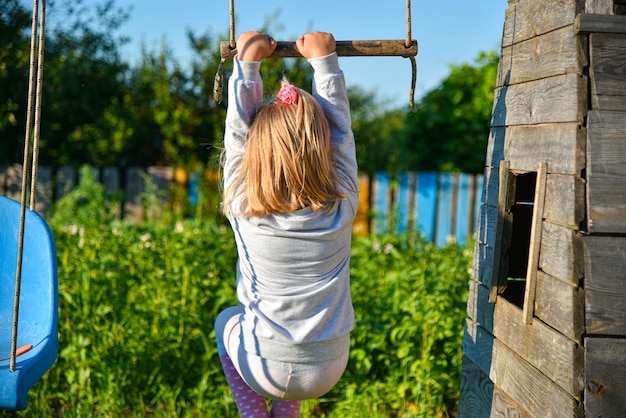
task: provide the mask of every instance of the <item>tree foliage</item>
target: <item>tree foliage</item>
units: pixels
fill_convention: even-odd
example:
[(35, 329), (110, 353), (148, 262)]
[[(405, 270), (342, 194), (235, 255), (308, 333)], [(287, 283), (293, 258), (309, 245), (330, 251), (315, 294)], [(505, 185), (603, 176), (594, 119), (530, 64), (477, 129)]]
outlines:
[(405, 123), (405, 134), (408, 135), (407, 144), (408, 166), (418, 170), (476, 172), (482, 172), (484, 165), (484, 159), (489, 131), (495, 83), (499, 58), (495, 53), (481, 53), (474, 65), (466, 64), (451, 67), (450, 75), (443, 81), (439, 87), (426, 94), (415, 113), (408, 113)]
[[(129, 40), (120, 33), (131, 12), (115, 6), (115, 0), (49, 0), (45, 55), (40, 162), (48, 165), (143, 166), (160, 164), (196, 169), (204, 167), (219, 155), (223, 137), (225, 104), (213, 101), (213, 81), (220, 61), (219, 41), (228, 35), (217, 36), (208, 28), (203, 34), (187, 33), (192, 52), (191, 62), (184, 66), (177, 62), (171, 49), (164, 40), (154, 51), (142, 46), (140, 61), (132, 65), (121, 58), (120, 49)], [(498, 57), (492, 53), (481, 55), (475, 63), (452, 66), (450, 75), (436, 89), (423, 96), (416, 113), (411, 113), (406, 109), (390, 109), (377, 99), (375, 92), (352, 86), (349, 91), (359, 167), (364, 172), (446, 170), (477, 172), (482, 170), (489, 125)], [(0, 125), (0, 164), (21, 161), (26, 111), (31, 11), (26, 9), (19, 0), (5, 0), (0, 3)], [(304, 59), (266, 59), (262, 65), (266, 94), (277, 90), (284, 75), (294, 84), (309, 90), (312, 77), (311, 69)], [(281, 31), (277, 13), (267, 18), (266, 27), (260, 29), (275, 34)], [(225, 64), (224, 81), (233, 67), (229, 59)]]

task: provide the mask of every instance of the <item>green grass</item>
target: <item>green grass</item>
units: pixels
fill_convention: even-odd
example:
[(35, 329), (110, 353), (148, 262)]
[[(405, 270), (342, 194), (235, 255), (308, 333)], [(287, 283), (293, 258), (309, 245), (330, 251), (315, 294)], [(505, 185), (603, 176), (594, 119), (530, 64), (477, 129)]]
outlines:
[[(204, 216), (201, 221), (166, 216), (164, 221), (149, 220), (140, 225), (115, 221), (102, 188), (88, 178), (60, 204), (50, 222), (55, 235), (59, 265), (59, 356), (54, 366), (29, 393), (29, 409), (18, 415), (44, 417), (234, 417), (238, 415), (221, 370), (214, 342), (213, 321), (220, 310), (236, 303), (234, 274), (236, 253), (231, 231), (218, 216)], [(414, 235), (354, 238), (352, 253), (352, 290), (356, 316), (349, 366), (339, 384), (323, 398), (303, 402), (302, 417), (454, 417), (459, 389), (461, 362), (461, 341), (472, 251), (454, 246), (437, 248)]]

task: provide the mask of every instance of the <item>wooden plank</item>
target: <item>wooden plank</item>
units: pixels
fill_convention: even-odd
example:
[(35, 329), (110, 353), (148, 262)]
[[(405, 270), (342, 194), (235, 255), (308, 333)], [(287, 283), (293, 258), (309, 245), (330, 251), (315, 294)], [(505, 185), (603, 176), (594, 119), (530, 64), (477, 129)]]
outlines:
[(582, 11), (578, 0), (535, 0), (533, 1), (523, 1), (509, 2), (510, 6), (506, 11), (506, 18), (503, 33), (502, 46), (506, 47), (515, 43), (522, 42), (535, 36), (544, 34), (566, 26), (572, 25), (575, 19), (576, 15)]
[(584, 236), (585, 286), (586, 333), (590, 335), (607, 335), (626, 336), (626, 282), (626, 237), (596, 236)]
[(531, 324), (526, 324), (524, 320), (523, 311), (512, 303), (503, 298), (499, 298), (495, 306), (493, 332), (494, 336), (526, 361), (575, 398), (579, 399), (583, 389), (582, 377), (583, 373), (583, 347), (540, 320), (536, 320)]
[(551, 174), (547, 176), (546, 190), (546, 194), (544, 210), (544, 218), (550, 220), (551, 223), (558, 224), (577, 231), (585, 218), (585, 190), (586, 184), (581, 178), (575, 175), (569, 175)]
[(462, 360), (462, 371), (460, 387), (460, 395), (457, 413), (457, 418), (472, 418), (489, 417), (491, 414), (493, 401), (494, 386), (487, 374), (483, 373), (479, 367), (474, 364), (471, 360), (464, 356)]
[(21, 200), (22, 167), (22, 164), (10, 164), (6, 166), (5, 192), (5, 196), (16, 201), (20, 202)]
[[(104, 186), (105, 194), (117, 200), (121, 196), (117, 196), (121, 193), (120, 184), (120, 170), (116, 167), (104, 167), (102, 170), (102, 182)], [(121, 219), (121, 202), (117, 201), (113, 210), (115, 214), (116, 219)]]
[(532, 416), (512, 399), (509, 395), (502, 391), (499, 387), (494, 385), (486, 374), (484, 373), (465, 356), (462, 361), (462, 368), (461, 387), (459, 403), (457, 414), (458, 418), (502, 417), (513, 418), (529, 418)]
[(619, 33), (626, 34), (626, 16), (620, 15), (616, 15), (612, 16), (608, 15), (590, 14), (580, 14), (575, 18), (574, 28), (575, 34), (604, 33), (611, 33), (615, 34)]
[(488, 138), (488, 142), (486, 160), (486, 167), (490, 168), (493, 167), (499, 167), (500, 161), (505, 159), (504, 152), (505, 147), (506, 131), (505, 127), (495, 127), (490, 129), (490, 133)]
[[(474, 280), (471, 280), (469, 284), (469, 291), (467, 307), (466, 307), (468, 316), (488, 332), (491, 333), (493, 328), (494, 314), (494, 308), (495, 304), (489, 302), (489, 288)], [(479, 362), (479, 359), (473, 359), (474, 362)]]
[(104, 167), (102, 171), (102, 182), (104, 186), (105, 192), (107, 195), (112, 196), (120, 190), (120, 178), (119, 169), (116, 167)]
[(613, 0), (585, 0), (585, 8), (584, 12), (587, 13), (603, 14), (608, 15), (613, 15)]
[(437, 213), (435, 231), (435, 243), (439, 248), (450, 242), (451, 238), (454, 234), (453, 227), (453, 202), (455, 194), (454, 185), (454, 175), (451, 173), (440, 173), (438, 177), (438, 196)]
[(359, 200), (357, 214), (353, 226), (353, 234), (356, 236), (366, 236), (369, 234), (370, 206), (370, 185), (369, 176), (363, 173), (359, 173), (358, 178), (359, 196)]
[(476, 236), (476, 232), (479, 223), (479, 219), (480, 209), (482, 205), (482, 200), (481, 198), (483, 189), (485, 184), (484, 180), (485, 176), (483, 174), (479, 174), (474, 177), (475, 179), (475, 190), (473, 199), (474, 203), (474, 221), (472, 230)]
[(626, 364), (626, 340), (613, 338), (585, 338), (585, 379), (586, 383), (585, 392), (585, 409), (589, 417), (623, 417), (626, 410)]
[(492, 362), (489, 376), (492, 382), (501, 388), (534, 417), (584, 417), (582, 404), (575, 399), (550, 379), (523, 359), (497, 339), (494, 339)]
[(56, 202), (59, 200), (75, 187), (77, 182), (76, 177), (76, 172), (73, 167), (66, 166), (62, 166), (57, 168), (56, 174), (55, 197)]
[(535, 171), (539, 161), (548, 162), (550, 173), (567, 174), (572, 174), (580, 176), (586, 165), (586, 149), (587, 131), (578, 122), (545, 124), (529, 126), (511, 126), (506, 129), (506, 143), (503, 156), (510, 162), (512, 169), (524, 171)]
[(174, 170), (172, 167), (152, 166), (147, 168), (147, 175), (152, 188), (152, 190), (148, 189), (151, 194), (147, 197), (152, 201), (146, 205), (146, 217), (154, 219), (159, 219), (163, 217), (164, 213), (164, 206), (170, 201), (171, 195), (171, 186), (174, 180)]
[(470, 199), (473, 191), (473, 176), (468, 174), (461, 173), (457, 175), (457, 198), (454, 210), (456, 214), (455, 237), (456, 242), (461, 246), (465, 246), (471, 233), (473, 232), (473, 203)]
[(485, 374), (489, 375), (491, 367), (493, 350), (494, 338), (490, 331), (477, 322), (470, 319), (466, 319), (462, 344), (464, 356), (469, 360)]
[(581, 125), (587, 112), (587, 76), (580, 76), (574, 73), (562, 75), (499, 88), (496, 89), (492, 122), (492, 126), (533, 125), (548, 123), (577, 122)]
[(473, 278), (489, 288), (491, 287), (491, 282), (492, 278), (494, 247), (490, 245), (477, 241), (475, 245), (473, 272)]
[(45, 216), (50, 212), (51, 202), (53, 195), (53, 176), (51, 167), (47, 166), (39, 166), (37, 170), (37, 180), (35, 202), (35, 210), (39, 213)]
[(395, 192), (395, 199), (397, 210), (397, 232), (402, 233), (407, 232), (411, 228), (413, 208), (414, 208), (414, 193), (415, 173), (402, 172), (397, 174), (397, 186)]
[(429, 242), (434, 242), (435, 236), (435, 229), (438, 188), (437, 183), (437, 173), (431, 172), (423, 172), (418, 174), (417, 181), (417, 192), (415, 208), (415, 216), (417, 230), (424, 235)]
[(574, 286), (578, 286), (580, 279), (582, 279), (584, 270), (583, 261), (583, 245), (581, 233), (547, 221), (543, 223), (542, 238), (542, 242), (539, 265), (540, 269), (554, 277), (569, 283)]
[(583, 290), (580, 288), (553, 277), (540, 271), (537, 276), (536, 299), (535, 316), (570, 339), (578, 343), (582, 342), (582, 336), (585, 331), (585, 296)]
[(511, 396), (506, 393), (498, 386), (494, 384), (494, 391), (492, 401), (492, 409), (490, 417), (523, 418), (530, 418), (533, 416), (516, 402)]
[(139, 221), (143, 219), (143, 201), (142, 194), (144, 190), (144, 181), (143, 177), (145, 173), (143, 169), (139, 167), (130, 167), (126, 169), (125, 180), (125, 198), (123, 206), (124, 216), (124, 220)]
[(509, 201), (514, 194), (514, 177), (510, 171), (510, 163), (507, 161), (502, 161), (499, 168), (499, 172), (500, 176), (499, 180), (498, 203), (498, 215), (495, 232), (494, 257), (489, 300), (494, 303), (498, 294), (506, 287), (507, 274), (504, 273), (508, 270), (508, 252), (503, 246), (507, 244), (510, 240), (511, 225), (512, 223), (510, 211), (508, 209), (510, 206)]
[(530, 229), (529, 257), (526, 275), (525, 293), (523, 310), (525, 323), (531, 325), (534, 313), (535, 294), (539, 257), (539, 252), (541, 244), (541, 238), (546, 187), (547, 173), (547, 164), (542, 162), (538, 166), (537, 176), (536, 181), (532, 219)]
[(499, 162), (498, 166), (490, 167), (485, 167), (484, 184), (481, 195), (481, 199), (480, 199), (482, 203), (497, 207), (498, 205), (499, 179)]
[(626, 60), (623, 59), (626, 55), (626, 34), (603, 34), (599, 33), (590, 35), (590, 50), (591, 57), (590, 76), (592, 107), (595, 110), (609, 110), (624, 111), (626, 108)]
[(515, 84), (571, 73), (582, 74), (589, 61), (587, 54), (587, 37), (575, 36), (571, 26), (567, 26), (541, 36), (531, 38), (525, 41), (503, 48), (497, 82), (498, 87)]
[(588, 139), (587, 143), (588, 151), (587, 187), (588, 205), (588, 228), (590, 233), (626, 233), (626, 169), (626, 116), (626, 112), (608, 111), (590, 111), (588, 122)]
[(374, 217), (373, 218), (373, 231), (377, 234), (382, 234), (388, 231), (389, 227), (389, 219), (391, 212), (391, 179), (389, 173), (385, 172), (374, 173), (372, 187), (372, 208)]

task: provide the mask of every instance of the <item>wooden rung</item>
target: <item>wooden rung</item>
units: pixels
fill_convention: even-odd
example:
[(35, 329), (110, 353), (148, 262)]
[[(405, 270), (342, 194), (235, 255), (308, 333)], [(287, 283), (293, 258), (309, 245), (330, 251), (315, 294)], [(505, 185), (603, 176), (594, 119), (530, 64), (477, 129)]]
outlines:
[[(412, 40), (410, 48), (405, 46), (406, 40), (359, 40), (355, 41), (336, 41), (336, 51), (339, 56), (398, 56), (407, 57), (416, 56), (418, 51), (418, 45), (416, 40)], [(302, 56), (297, 50), (295, 42), (278, 42), (275, 52), (270, 57), (281, 58), (297, 58)], [(220, 46), (221, 58), (229, 58), (237, 55), (237, 50), (230, 47), (230, 43), (226, 41), (221, 41)]]

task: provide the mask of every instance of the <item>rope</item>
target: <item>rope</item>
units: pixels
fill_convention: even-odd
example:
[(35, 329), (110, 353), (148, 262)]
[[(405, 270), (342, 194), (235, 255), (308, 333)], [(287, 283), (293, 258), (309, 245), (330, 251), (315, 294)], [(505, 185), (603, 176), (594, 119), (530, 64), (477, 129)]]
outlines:
[(406, 32), (407, 30), (406, 36), (406, 40), (405, 44), (406, 48), (410, 48), (412, 42), (411, 29), (411, 4), (410, 0), (406, 0)]
[(234, 4), (234, 0), (230, 0), (230, 13), (229, 11), (230, 19), (230, 45), (231, 49), (235, 49), (236, 45), (235, 34), (235, 21)]
[(36, 190), (36, 186), (38, 170), (39, 144), (40, 140), (41, 110), (41, 103), (43, 83), (44, 45), (45, 8), (46, 6), (45, 0), (42, 0), (41, 7), (41, 17), (39, 35), (38, 67), (37, 80), (37, 87), (35, 109), (35, 113), (33, 147), (32, 176), (31, 183), (31, 189), (30, 210), (35, 211)]
[[(415, 113), (416, 109), (414, 98), (417, 74), (417, 64), (414, 56), (417, 52), (417, 44), (412, 40), (411, 27), (411, 0), (406, 0), (406, 39), (404, 43), (405, 50), (401, 51), (394, 51), (394, 53), (390, 54), (388, 50), (381, 54), (378, 49), (375, 54), (371, 49), (364, 53), (353, 48), (359, 41), (342, 42), (349, 43), (350, 47), (343, 46), (346, 50), (340, 51), (339, 49), (341, 41), (338, 41), (337, 49), (338, 55), (341, 51), (345, 56), (379, 55), (399, 55), (410, 58), (412, 67), (412, 78), (409, 98), (411, 110)], [(228, 44), (222, 42), (221, 49), (221, 59), (218, 65), (214, 83), (213, 94), (214, 102), (221, 103), (222, 99), (223, 83), (223, 70), (226, 58), (234, 56), (236, 52), (234, 0), (230, 0), (230, 38)], [(290, 43), (283, 42), (279, 42), (276, 51), (272, 56), (277, 57), (298, 57), (300, 55)], [(363, 48), (363, 43), (368, 43), (381, 42), (383, 41), (362, 41), (359, 46)]]
[[(21, 205), (16, 272), (16, 278), (10, 359), (10, 372), (16, 372), (17, 343), (21, 286), (22, 267), (24, 240), (28, 176), (28, 170), (30, 155), (33, 112), (33, 86), (35, 82), (35, 52), (37, 40), (37, 23), (39, 19), (39, 0), (34, 0), (31, 33), (31, 43), (28, 96), (25, 136), (24, 157), (22, 171), (21, 194)], [(35, 141), (37, 148), (39, 140), (40, 110), (41, 105), (40, 101), (42, 84), (43, 46), (45, 15), (45, 0), (42, 0), (40, 27), (39, 64), (37, 82), (37, 111), (35, 117)], [(35, 190), (35, 179), (31, 186), (31, 210), (33, 210)], [(33, 155), (33, 167), (36, 167), (37, 161)]]
[[(412, 76), (409, 101), (412, 113), (416, 111), (416, 108), (414, 98), (416, 84), (417, 70), (417, 64), (414, 56), (409, 56), (412, 68)], [(412, 43), (411, 24), (411, 0), (406, 0), (406, 36), (405, 47), (409, 49)]]

